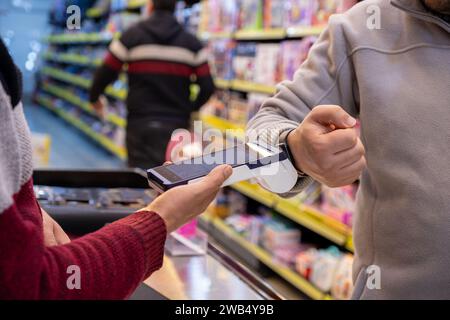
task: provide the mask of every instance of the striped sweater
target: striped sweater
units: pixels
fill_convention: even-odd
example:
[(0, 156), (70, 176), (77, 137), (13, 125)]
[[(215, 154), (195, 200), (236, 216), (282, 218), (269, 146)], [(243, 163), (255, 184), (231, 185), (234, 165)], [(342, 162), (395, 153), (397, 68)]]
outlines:
[[(150, 212), (140, 212), (112, 224), (99, 231), (76, 240), (67, 245), (48, 247), (44, 245), (43, 221), (41, 210), (33, 193), (32, 170), (32, 154), (29, 130), (24, 117), (22, 105), (16, 97), (20, 95), (20, 87), (15, 68), (5, 47), (0, 40), (0, 72), (1, 76), (0, 95), (0, 300), (5, 299), (123, 299), (130, 295), (140, 283), (154, 271), (161, 267), (163, 259), (163, 249), (166, 236), (166, 228), (164, 222), (157, 214)], [(78, 266), (80, 271), (81, 289), (68, 289), (67, 282), (71, 274), (67, 272), (74, 266)], [(12, 65), (7, 65), (4, 61), (9, 61)]]

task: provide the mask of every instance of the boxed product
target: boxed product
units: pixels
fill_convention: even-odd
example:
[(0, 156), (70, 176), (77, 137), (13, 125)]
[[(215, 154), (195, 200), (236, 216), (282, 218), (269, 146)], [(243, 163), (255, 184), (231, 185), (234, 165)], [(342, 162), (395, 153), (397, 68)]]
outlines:
[(263, 28), (263, 8), (264, 0), (241, 0), (240, 3), (239, 25), (239, 29), (244, 30), (259, 30)]
[(247, 81), (252, 81), (254, 80), (256, 65), (255, 63), (256, 59), (257, 47), (257, 43), (250, 42), (248, 43), (239, 43), (236, 47), (236, 51), (235, 56), (233, 60), (233, 70), (235, 79)]
[(342, 255), (338, 249), (332, 246), (329, 250), (320, 250), (317, 254), (315, 258), (314, 262), (312, 266), (310, 279), (311, 283), (315, 285), (318, 289), (324, 292), (328, 292), (331, 290), (338, 266), (341, 259)]
[(346, 187), (336, 188), (329, 188), (325, 186), (322, 187), (322, 203), (320, 208), (323, 213), (340, 222), (350, 227), (352, 226), (352, 218), (355, 211), (356, 201), (357, 185), (351, 185)]
[(212, 74), (217, 78), (225, 80), (231, 80), (234, 78), (233, 67), (233, 63), (235, 52), (236, 42), (229, 40), (223, 39), (225, 40), (219, 40), (211, 41), (209, 45), (210, 59), (210, 63)]
[(286, 24), (287, 6), (288, 1), (284, 0), (264, 0), (264, 29), (270, 29), (285, 28)]
[(212, 33), (225, 32), (234, 32), (237, 27), (238, 15), (239, 13), (237, 3), (236, 1), (208, 0), (206, 7), (204, 5), (203, 9), (207, 10), (207, 14), (203, 13), (203, 16), (209, 16), (208, 22), (208, 26), (207, 30)]
[(289, 248), (293, 249), (297, 248), (300, 242), (301, 234), (300, 230), (292, 225), (291, 223), (276, 219), (273, 219), (265, 225), (262, 240), (262, 246), (268, 250), (273, 252), (275, 250), (280, 248), (284, 249)]
[(316, 37), (307, 37), (301, 40), (291, 40), (282, 42), (281, 46), (280, 61), (279, 65), (280, 71), (280, 80), (293, 80), (294, 76), (296, 72), (307, 58), (310, 50), (313, 45), (317, 39)]
[(345, 254), (341, 259), (337, 267), (331, 290), (331, 292), (334, 298), (340, 300), (350, 300), (353, 292), (353, 281), (352, 277), (353, 263), (354, 259), (352, 254)]
[(278, 81), (279, 77), (278, 72), (278, 68), (280, 52), (280, 44), (259, 44), (256, 50), (255, 67), (254, 77), (253, 82), (268, 85), (276, 85)]
[(287, 6), (287, 27), (311, 26), (313, 22), (313, 17), (315, 12), (316, 6), (316, 0), (289, 0)]

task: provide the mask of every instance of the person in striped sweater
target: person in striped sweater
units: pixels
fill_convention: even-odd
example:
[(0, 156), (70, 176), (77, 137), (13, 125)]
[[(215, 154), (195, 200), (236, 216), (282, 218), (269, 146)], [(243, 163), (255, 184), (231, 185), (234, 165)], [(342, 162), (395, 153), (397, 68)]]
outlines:
[[(220, 187), (232, 172), (231, 166), (219, 166), (203, 181), (189, 186), (177, 188), (162, 195), (146, 208), (124, 219), (111, 224), (98, 231), (71, 242), (62, 229), (40, 208), (33, 191), (32, 170), (32, 154), (29, 130), (24, 116), (21, 101), (21, 76), (0, 38), (0, 240), (0, 300), (9, 299), (123, 299), (131, 295), (141, 282), (162, 266), (165, 239), (167, 234), (203, 212), (215, 197)], [(68, 285), (71, 270), (75, 265), (80, 272), (80, 287), (74, 288)]]
[[(150, 17), (132, 26), (117, 39), (112, 42), (102, 65), (96, 71), (90, 93), (90, 103), (102, 115), (105, 105), (101, 97), (107, 86), (114, 82), (122, 70), (126, 70), (128, 76), (127, 119), (126, 141), (129, 166), (141, 168), (145, 170), (158, 165), (164, 161), (165, 151), (175, 129), (189, 129), (191, 114), (199, 110), (209, 99), (216, 89), (209, 68), (207, 50), (198, 39), (179, 24), (174, 14), (177, 0), (151, 0), (150, 5)], [(191, 100), (191, 86), (194, 84), (198, 85), (199, 93), (195, 101)]]

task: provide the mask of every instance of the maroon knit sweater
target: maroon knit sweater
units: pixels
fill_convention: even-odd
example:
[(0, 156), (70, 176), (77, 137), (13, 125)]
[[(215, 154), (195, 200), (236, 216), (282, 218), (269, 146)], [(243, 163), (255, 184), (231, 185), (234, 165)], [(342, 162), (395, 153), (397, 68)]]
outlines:
[[(109, 225), (97, 232), (76, 240), (66, 245), (47, 248), (44, 244), (43, 221), (41, 211), (33, 192), (31, 150), (29, 130), (25, 121), (21, 103), (15, 105), (12, 90), (15, 86), (4, 82), (15, 77), (10, 74), (3, 75), (0, 87), (0, 300), (5, 299), (123, 299), (129, 296), (145, 278), (162, 266), (164, 246), (167, 233), (165, 223), (155, 212), (140, 212)], [(71, 266), (76, 266), (80, 269), (81, 289), (70, 290), (67, 283), (72, 274)], [(0, 60), (6, 58), (0, 52)]]

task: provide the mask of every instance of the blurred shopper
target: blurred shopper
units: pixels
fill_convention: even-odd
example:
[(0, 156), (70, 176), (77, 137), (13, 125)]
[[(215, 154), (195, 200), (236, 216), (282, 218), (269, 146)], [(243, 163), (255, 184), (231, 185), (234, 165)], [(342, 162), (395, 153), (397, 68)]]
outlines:
[[(188, 129), (190, 124), (191, 113), (198, 110), (202, 105), (206, 103), (215, 90), (214, 84), (207, 61), (207, 54), (200, 41), (194, 36), (186, 31), (177, 21), (174, 15), (177, 0), (152, 0), (150, 4), (151, 14), (149, 18), (132, 27), (110, 45), (109, 52), (103, 64), (96, 73), (90, 93), (90, 100), (94, 107), (101, 113), (104, 108), (104, 104), (100, 98), (106, 87), (117, 79), (119, 73), (126, 63), (129, 83), (129, 91), (127, 100), (128, 116), (127, 136), (126, 141), (130, 167), (137, 167), (145, 169), (159, 165), (164, 162), (165, 152), (173, 131), (179, 128)], [(195, 102), (190, 101), (191, 93), (190, 88), (193, 83), (199, 84), (200, 92)]]
[[(448, 247), (450, 238), (450, 0), (368, 0), (361, 2), (344, 14), (331, 17), (328, 27), (313, 47), (307, 60), (297, 72), (294, 81), (282, 84), (277, 95), (266, 102), (248, 127), (252, 130), (261, 130), (260, 137), (272, 143), (287, 142), (294, 156), (299, 175), (298, 185), (292, 193), (298, 193), (314, 179), (331, 187), (338, 187), (353, 183), (362, 174), (354, 231), (355, 257), (354, 274), (355, 286), (354, 299), (450, 299), (450, 251)], [(355, 129), (357, 116), (361, 122), (361, 140)]]
[[(14, 64), (3, 42), (0, 39), (0, 300), (13, 299), (124, 299), (132, 293), (142, 281), (162, 266), (165, 239), (168, 232), (173, 231), (204, 211), (216, 195), (224, 181), (230, 176), (232, 169), (228, 166), (218, 167), (202, 182), (171, 190), (158, 198), (146, 208), (126, 218), (111, 224), (96, 232), (71, 242), (60, 226), (41, 209), (34, 195), (33, 189), (30, 133), (24, 117), (21, 101), (22, 86), (20, 73)], [(74, 266), (78, 267), (82, 287), (71, 290), (67, 283), (71, 274), (67, 271)]]

